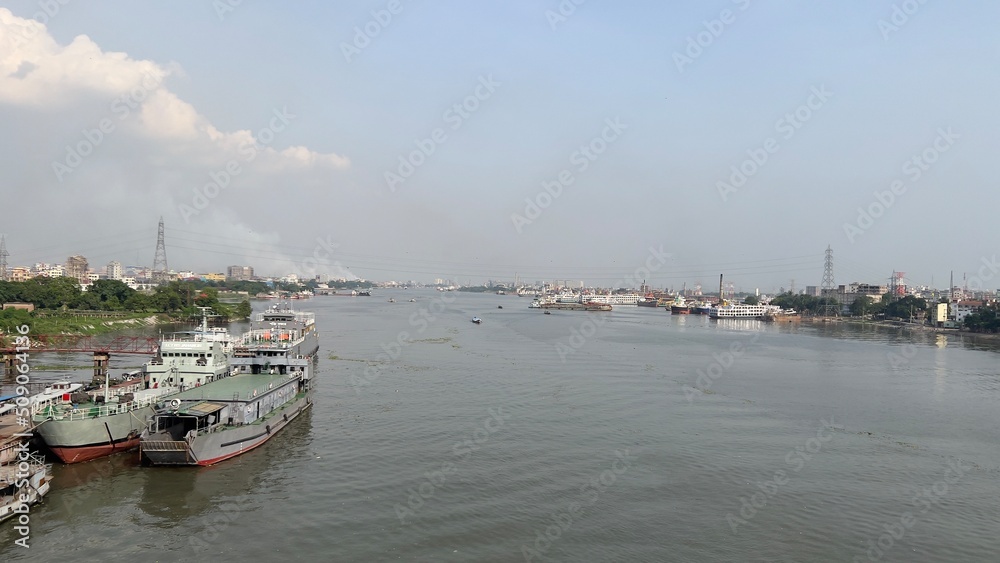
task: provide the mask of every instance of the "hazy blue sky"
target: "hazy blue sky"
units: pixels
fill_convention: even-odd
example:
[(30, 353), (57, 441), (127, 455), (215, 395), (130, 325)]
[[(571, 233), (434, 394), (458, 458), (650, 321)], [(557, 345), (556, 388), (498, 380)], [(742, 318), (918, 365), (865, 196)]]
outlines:
[[(111, 260), (152, 264), (158, 217), (165, 217), (170, 268), (218, 271), (230, 264), (251, 264), (262, 274), (346, 270), (366, 278), (483, 280), (491, 278), (568, 279), (609, 285), (630, 277), (649, 260), (657, 286), (715, 285), (720, 272), (744, 291), (821, 283), (826, 245), (833, 245), (837, 282), (880, 282), (901, 269), (912, 283), (945, 286), (949, 271), (981, 275), (987, 287), (1000, 287), (1000, 273), (984, 266), (996, 253), (998, 113), (999, 3), (983, 1), (698, 2), (524, 1), (486, 2), (244, 2), (226, 12), (220, 2), (52, 2), (43, 28), (26, 24), (47, 3), (15, 0), (0, 10), (0, 99), (3, 224), (12, 263), (59, 262), (79, 252), (98, 265)], [(229, 166), (236, 170), (226, 188), (199, 202), (194, 194)], [(728, 189), (735, 166), (749, 173), (744, 184)], [(399, 163), (420, 147), (429, 154), (414, 155), (412, 174)], [(660, 267), (651, 247), (673, 256)], [(880, 216), (859, 219), (859, 206)]]

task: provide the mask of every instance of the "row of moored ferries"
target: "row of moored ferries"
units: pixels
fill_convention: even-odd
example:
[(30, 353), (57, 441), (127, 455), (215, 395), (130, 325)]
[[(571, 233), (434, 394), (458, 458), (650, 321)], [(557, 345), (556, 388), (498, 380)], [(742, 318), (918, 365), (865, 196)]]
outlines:
[(314, 314), (276, 305), (252, 317), (250, 331), (235, 337), (225, 329), (209, 328), (204, 314), (200, 329), (163, 336), (155, 356), (138, 372), (120, 383), (84, 392), (67, 392), (33, 406), (35, 433), (63, 463), (77, 463), (138, 447), (144, 465), (210, 465), (251, 450), (268, 440), (311, 405), (310, 391), (318, 345)]
[(753, 305), (723, 301), (721, 304), (686, 299), (682, 296), (656, 296), (650, 292), (642, 295), (636, 293), (616, 294), (592, 294), (564, 292), (559, 294), (551, 294), (535, 297), (528, 308), (557, 309), (605, 310), (611, 310), (611, 305), (635, 305), (643, 307), (660, 307), (678, 315), (695, 314), (707, 315), (711, 318), (736, 318), (774, 320), (797, 316), (796, 311), (788, 311), (776, 306), (761, 304)]

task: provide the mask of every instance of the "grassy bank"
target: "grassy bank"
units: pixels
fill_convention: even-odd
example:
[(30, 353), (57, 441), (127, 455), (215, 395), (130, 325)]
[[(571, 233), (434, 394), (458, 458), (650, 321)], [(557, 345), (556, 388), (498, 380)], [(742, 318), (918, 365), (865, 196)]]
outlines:
[(29, 335), (67, 335), (90, 336), (105, 334), (135, 328), (150, 326), (172, 321), (167, 315), (146, 313), (126, 313), (115, 318), (62, 314), (48, 312), (43, 316), (33, 315), (23, 311), (11, 315), (8, 309), (0, 318), (0, 339), (6, 345), (10, 345), (17, 334), (17, 327), (24, 325), (29, 327)]

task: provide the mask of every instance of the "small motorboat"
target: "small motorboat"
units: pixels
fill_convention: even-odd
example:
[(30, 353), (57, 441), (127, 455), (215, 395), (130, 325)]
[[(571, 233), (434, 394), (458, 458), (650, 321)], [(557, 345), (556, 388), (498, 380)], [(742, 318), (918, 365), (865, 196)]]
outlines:
[(393, 298), (391, 298), (387, 301), (390, 303), (394, 303), (395, 301), (395, 299)]
[(544, 314), (549, 315), (551, 315), (551, 311), (546, 310), (545, 309)]
[(472, 320), (473, 323), (477, 324), (481, 324), (482, 320), (478, 317), (473, 317)]
[(501, 306), (496, 307), (499, 309), (503, 309), (503, 307)]
[(408, 301), (411, 302), (416, 302), (416, 299), (414, 298), (412, 298)]

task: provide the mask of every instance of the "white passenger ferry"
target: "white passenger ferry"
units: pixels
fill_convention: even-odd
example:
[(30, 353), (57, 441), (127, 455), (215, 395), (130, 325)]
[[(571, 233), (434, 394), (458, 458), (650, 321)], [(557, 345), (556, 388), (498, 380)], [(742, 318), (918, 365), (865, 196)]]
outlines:
[(581, 299), (584, 302), (588, 302), (615, 305), (637, 305), (640, 301), (644, 299), (644, 296), (637, 293), (628, 293), (624, 294), (584, 294)]
[(776, 313), (780, 311), (780, 307), (769, 305), (726, 304), (719, 306), (714, 306), (710, 308), (709, 313), (710, 318), (751, 318), (760, 319), (767, 315)]

